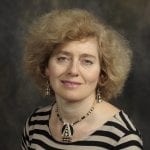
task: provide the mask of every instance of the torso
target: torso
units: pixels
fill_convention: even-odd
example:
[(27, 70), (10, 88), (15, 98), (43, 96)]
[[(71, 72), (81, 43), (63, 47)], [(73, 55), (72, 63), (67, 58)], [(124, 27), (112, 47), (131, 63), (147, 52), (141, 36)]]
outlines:
[[(90, 122), (90, 125), (92, 122), (92, 127), (90, 128), (90, 126), (85, 124), (85, 126), (81, 126), (81, 130), (80, 131), (82, 134), (77, 134), (79, 137), (78, 141), (69, 143), (65, 143), (61, 142), (60, 133), (58, 133), (58, 137), (54, 137), (55, 135), (52, 134), (52, 128), (50, 130), (50, 126), (53, 127), (54, 129), (55, 125), (58, 129), (62, 129), (56, 124), (59, 122), (51, 122), (53, 121), (51, 115), (52, 116), (51, 106), (47, 106), (42, 108), (36, 109), (31, 116), (27, 120), (23, 136), (23, 141), (22, 150), (27, 149), (50, 150), (65, 150), (76, 150), (74, 149), (83, 150), (89, 149), (92, 150), (104, 150), (117, 149), (121, 149), (120, 146), (124, 149), (131, 149), (142, 150), (143, 145), (142, 142), (140, 135), (138, 131), (134, 126), (126, 114), (121, 110), (121, 111), (113, 106), (106, 103), (102, 103), (103, 107), (107, 105), (108, 109), (101, 109), (101, 113), (103, 113), (104, 116), (107, 111), (107, 116), (103, 118), (100, 114), (96, 116), (97, 120), (97, 123), (96, 121)], [(95, 114), (97, 109), (101, 106), (97, 106), (96, 110), (95, 108)], [(81, 136), (84, 132), (86, 136)], [(86, 132), (88, 127), (89, 128), (91, 129)], [(130, 141), (135, 141), (134, 143)], [(98, 119), (99, 118), (101, 118), (103, 119)], [(94, 111), (93, 114), (94, 116)]]
[[(82, 140), (86, 138), (99, 128), (106, 122), (116, 114), (120, 111), (119, 109), (108, 103), (104, 101), (99, 104), (100, 103), (97, 103), (94, 110), (89, 117), (75, 125), (74, 126), (74, 130), (75, 132), (73, 138), (72, 136), (72, 141), (74, 142), (80, 140)], [(61, 130), (63, 125), (58, 119), (55, 112), (55, 105), (52, 111), (51, 117), (49, 121), (49, 126), (52, 134), (55, 140), (61, 142), (62, 140)]]

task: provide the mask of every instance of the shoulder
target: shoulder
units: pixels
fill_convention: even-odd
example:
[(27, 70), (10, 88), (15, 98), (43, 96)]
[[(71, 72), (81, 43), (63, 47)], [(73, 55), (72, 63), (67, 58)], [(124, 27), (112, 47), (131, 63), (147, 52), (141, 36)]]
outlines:
[(134, 125), (128, 115), (122, 110), (121, 110), (113, 105), (107, 102), (104, 102), (102, 105), (101, 111), (102, 110), (104, 111), (101, 113), (105, 115), (104, 116), (107, 120), (106, 122), (107, 126), (113, 127), (118, 129), (122, 131), (124, 135), (125, 134), (128, 132), (132, 132), (130, 131), (134, 132), (137, 131), (136, 127)]
[(39, 107), (34, 110), (27, 119), (25, 125), (24, 130), (27, 136), (28, 135), (29, 137), (29, 133), (34, 130), (40, 128), (38, 127), (42, 128), (46, 128), (44, 127), (48, 126), (49, 122), (49, 118), (51, 114), (51, 110), (52, 106), (50, 105), (43, 107)]
[(38, 115), (43, 114), (43, 115), (50, 112), (52, 107), (51, 105), (46, 105), (48, 106), (40, 106), (35, 109), (32, 114), (33, 115), (37, 115), (40, 114)]
[(123, 111), (121, 110), (120, 112), (113, 116), (112, 120), (108, 121), (106, 124), (112, 127), (115, 130), (113, 130), (115, 134), (119, 135), (118, 142), (116, 143), (116, 147), (117, 149), (128, 148), (126, 149), (131, 148), (129, 149), (133, 148), (135, 150), (139, 149), (139, 150), (143, 148), (143, 144), (140, 132), (138, 130), (130, 119), (128, 115)]
[(43, 115), (50, 112), (51, 111), (51, 107), (53, 106), (49, 105), (46, 105), (48, 106), (40, 106), (36, 108), (31, 112), (30, 117), (38, 116), (39, 115)]
[(27, 147), (30, 147), (30, 144), (35, 133), (35, 135), (43, 134), (44, 132), (46, 135), (48, 131), (47, 126), (48, 128), (49, 119), (51, 112), (51, 108), (52, 106), (48, 105), (50, 106), (43, 107), (39, 107), (34, 110), (30, 115), (26, 121), (24, 128), (22, 138), (23, 136), (22, 141), (22, 147), (25, 147), (23, 148), (28, 149)]
[(139, 133), (137, 129), (133, 123), (132, 122), (128, 115), (122, 110), (121, 110), (115, 114), (109, 121), (107, 121), (105, 125), (116, 129), (120, 131), (120, 133), (123, 137), (123, 135), (133, 132), (131, 133), (137, 133), (137, 134)]
[(49, 117), (51, 113), (51, 107), (53, 106), (49, 105), (48, 106), (40, 107), (39, 107), (35, 109), (34, 108), (34, 112), (33, 110), (32, 112), (28, 118), (26, 122), (27, 125), (28, 123), (28, 126), (32, 126), (36, 124), (41, 123), (45, 121), (45, 122), (48, 121)]

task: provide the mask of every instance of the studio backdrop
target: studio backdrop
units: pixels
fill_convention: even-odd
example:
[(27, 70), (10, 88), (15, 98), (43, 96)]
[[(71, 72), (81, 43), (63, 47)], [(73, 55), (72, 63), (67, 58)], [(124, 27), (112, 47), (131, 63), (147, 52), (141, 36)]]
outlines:
[(92, 12), (98, 16), (100, 16), (109, 24), (128, 39), (134, 55), (133, 60), (132, 69), (124, 89), (123, 94), (118, 97), (113, 103), (126, 111), (141, 132), (143, 138), (145, 150), (149, 150), (150, 146), (149, 142), (150, 138), (150, 108), (149, 110), (150, 102), (149, 98), (150, 96), (150, 27), (150, 1), (146, 0), (81, 0), (1, 0), (0, 3), (0, 150), (20, 150), (21, 136), (25, 121), (34, 108), (41, 105), (46, 105), (50, 103), (50, 100), (41, 96), (37, 89), (28, 76), (24, 73), (22, 65), (23, 43), (23, 37), (28, 25), (37, 17), (54, 9), (61, 8), (82, 8)]

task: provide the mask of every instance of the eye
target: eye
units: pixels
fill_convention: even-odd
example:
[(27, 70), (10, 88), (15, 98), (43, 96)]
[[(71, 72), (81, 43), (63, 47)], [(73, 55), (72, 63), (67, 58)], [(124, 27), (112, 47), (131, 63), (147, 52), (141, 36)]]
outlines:
[(60, 62), (66, 62), (70, 59), (64, 56), (59, 56), (61, 57), (57, 57), (57, 61)]
[(84, 59), (82, 62), (84, 63), (82, 64), (88, 65), (92, 65), (93, 63), (93, 61), (88, 59)]

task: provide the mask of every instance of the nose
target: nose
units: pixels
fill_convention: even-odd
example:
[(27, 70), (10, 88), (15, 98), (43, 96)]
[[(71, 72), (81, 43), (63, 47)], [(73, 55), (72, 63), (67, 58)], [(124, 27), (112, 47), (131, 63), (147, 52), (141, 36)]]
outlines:
[(72, 61), (69, 66), (68, 69), (68, 75), (74, 76), (78, 76), (79, 74), (78, 66), (78, 62), (76, 61)]

